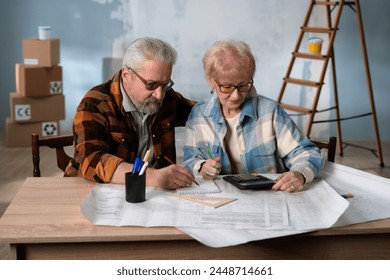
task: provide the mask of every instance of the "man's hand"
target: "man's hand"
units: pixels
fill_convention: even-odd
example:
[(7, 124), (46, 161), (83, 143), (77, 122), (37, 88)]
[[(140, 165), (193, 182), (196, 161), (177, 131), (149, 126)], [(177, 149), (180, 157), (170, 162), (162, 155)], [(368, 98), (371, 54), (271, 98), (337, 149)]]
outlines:
[(165, 167), (160, 169), (156, 169), (148, 168), (146, 172), (146, 185), (153, 186), (161, 188), (170, 189), (176, 189), (189, 186), (193, 184), (195, 180), (194, 175), (184, 167), (174, 164)]
[[(168, 189), (175, 189), (184, 187), (192, 185), (195, 180), (194, 175), (184, 167), (175, 164), (171, 164), (170, 166), (160, 169), (148, 168), (146, 170), (146, 185), (151, 186)], [(111, 183), (120, 184), (125, 184), (125, 172), (131, 172), (133, 165), (125, 162), (121, 162), (123, 163), (119, 164), (111, 180)]]

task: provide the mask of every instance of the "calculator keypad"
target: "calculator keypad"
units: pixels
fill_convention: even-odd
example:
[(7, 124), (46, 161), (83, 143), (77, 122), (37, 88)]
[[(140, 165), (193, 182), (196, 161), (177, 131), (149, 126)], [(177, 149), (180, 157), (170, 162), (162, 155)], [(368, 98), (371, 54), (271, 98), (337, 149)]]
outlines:
[(258, 181), (261, 180), (268, 180), (267, 178), (260, 176), (256, 176), (249, 174), (237, 174), (239, 175), (235, 175), (231, 177), (238, 182)]

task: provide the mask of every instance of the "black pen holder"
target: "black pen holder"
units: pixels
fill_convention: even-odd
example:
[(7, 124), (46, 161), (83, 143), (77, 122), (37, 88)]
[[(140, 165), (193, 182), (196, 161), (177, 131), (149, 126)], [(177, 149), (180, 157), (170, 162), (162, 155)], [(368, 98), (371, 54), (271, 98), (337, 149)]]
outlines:
[(125, 175), (125, 197), (127, 202), (132, 203), (138, 203), (143, 202), (145, 201), (146, 193), (146, 175), (145, 173), (141, 175), (135, 174), (131, 172), (127, 172)]

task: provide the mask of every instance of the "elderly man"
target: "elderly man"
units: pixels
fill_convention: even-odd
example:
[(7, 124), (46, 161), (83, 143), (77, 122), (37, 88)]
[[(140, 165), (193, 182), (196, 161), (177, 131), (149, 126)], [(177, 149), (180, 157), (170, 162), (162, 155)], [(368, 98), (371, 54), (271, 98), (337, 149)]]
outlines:
[(187, 99), (172, 89), (174, 83), (171, 79), (172, 69), (177, 57), (177, 53), (167, 42), (154, 38), (144, 37), (134, 41), (127, 50), (123, 58), (122, 68), (108, 81), (95, 87), (88, 91), (79, 104), (73, 123), (75, 146), (75, 153), (65, 172), (65, 176), (82, 176), (90, 180), (103, 183), (116, 183), (123, 184), (125, 180), (125, 173), (132, 170), (134, 161), (138, 157), (142, 159), (150, 149), (149, 166), (146, 171), (146, 184), (163, 188), (174, 189), (190, 185), (194, 180), (193, 174), (183, 167), (176, 165), (175, 136), (175, 127), (184, 125), (195, 102)]

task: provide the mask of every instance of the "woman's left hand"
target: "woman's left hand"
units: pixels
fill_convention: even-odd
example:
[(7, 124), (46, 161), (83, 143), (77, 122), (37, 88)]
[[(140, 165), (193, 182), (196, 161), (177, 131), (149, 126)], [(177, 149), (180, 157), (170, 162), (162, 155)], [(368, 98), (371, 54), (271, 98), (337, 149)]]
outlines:
[(275, 191), (280, 190), (288, 192), (298, 192), (302, 190), (303, 190), (305, 181), (305, 179), (301, 172), (295, 171), (290, 171), (282, 174), (281, 174), (272, 188)]

